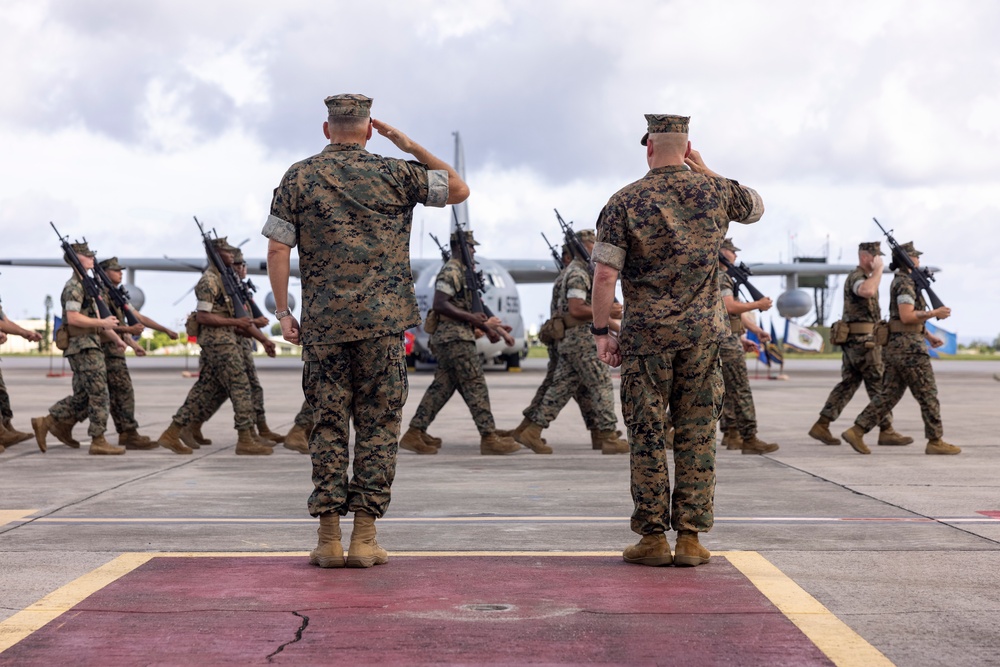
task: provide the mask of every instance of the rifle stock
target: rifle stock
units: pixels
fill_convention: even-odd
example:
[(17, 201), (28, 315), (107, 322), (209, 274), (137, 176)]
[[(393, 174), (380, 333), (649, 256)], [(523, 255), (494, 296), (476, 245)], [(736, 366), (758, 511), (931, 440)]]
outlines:
[(133, 326), (139, 322), (139, 320), (129, 307), (130, 299), (128, 293), (121, 285), (115, 286), (99, 263), (95, 256), (94, 272), (96, 276), (106, 288), (111, 299), (115, 304), (117, 308), (123, 312), (128, 325)]

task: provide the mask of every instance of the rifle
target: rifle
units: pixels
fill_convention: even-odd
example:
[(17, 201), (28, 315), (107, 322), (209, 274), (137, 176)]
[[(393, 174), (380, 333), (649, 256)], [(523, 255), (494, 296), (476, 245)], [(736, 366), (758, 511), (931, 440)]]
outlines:
[(573, 253), (588, 265), (588, 270), (592, 271), (590, 254), (582, 242), (573, 230), (571, 224), (573, 223), (566, 223), (559, 213), (557, 209), (554, 209), (557, 219), (564, 234), (566, 243)]
[(99, 315), (99, 319), (105, 319), (113, 315), (110, 311), (101, 294), (100, 288), (95, 280), (86, 272), (68, 241), (68, 237), (63, 237), (56, 228), (53, 222), (50, 221), (50, 225), (57, 235), (60, 240), (64, 254), (75, 270), (81, 277), (85, 293), (95, 301)]
[(249, 304), (251, 311), (252, 318), (255, 319), (265, 316), (258, 306), (255, 302), (253, 295), (257, 290), (257, 288), (248, 277), (244, 282), (240, 280), (231, 267), (228, 267), (234, 274), (235, 279), (237, 280), (243, 294), (245, 302)]
[(230, 268), (225, 265), (212, 242), (211, 232), (206, 232), (196, 216), (193, 217), (202, 236), (204, 248), (210, 262), (220, 274), (223, 284), (224, 290), (232, 303), (234, 311), (234, 317), (240, 319), (249, 317), (241, 298), (242, 294), (235, 275)]
[(428, 234), (434, 241), (438, 247), (442, 255), (443, 262), (448, 262), (450, 259), (450, 251), (444, 247), (437, 237), (432, 233)]
[(732, 279), (737, 290), (744, 285), (754, 301), (762, 300), (766, 296), (750, 283), (748, 278), (752, 273), (751, 269), (741, 262), (738, 266), (734, 265), (720, 252), (719, 255), (719, 260), (725, 267), (728, 274)]
[(129, 326), (133, 326), (140, 322), (129, 306), (130, 302), (130, 295), (123, 285), (115, 286), (99, 263), (95, 257), (93, 272), (98, 280), (105, 286), (112, 300), (118, 309), (123, 312), (126, 320)]
[(916, 267), (908, 255), (892, 235), (873, 216), (873, 219), (884, 234), (891, 249), (893, 262), (890, 266), (891, 270), (893, 265), (904, 267), (909, 270), (910, 276), (913, 280), (918, 290), (926, 293), (934, 309), (945, 307), (940, 298), (935, 294), (930, 285), (935, 279), (933, 274), (925, 267)]
[(553, 245), (547, 238), (543, 231), (541, 234), (543, 238), (548, 246), (551, 252), (557, 268), (557, 271), (561, 272), (564, 267), (562, 260), (561, 254)]

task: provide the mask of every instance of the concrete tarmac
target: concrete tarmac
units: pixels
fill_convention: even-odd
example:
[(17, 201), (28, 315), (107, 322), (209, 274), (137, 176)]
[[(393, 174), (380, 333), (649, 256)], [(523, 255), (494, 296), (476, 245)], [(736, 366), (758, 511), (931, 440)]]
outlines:
[[(998, 362), (934, 362), (947, 440), (964, 448), (959, 456), (925, 456), (922, 424), (915, 401), (907, 393), (895, 412), (895, 428), (917, 440), (907, 447), (876, 447), (877, 433), (868, 434), (871, 456), (857, 455), (848, 445), (826, 446), (805, 435), (839, 375), (839, 361), (792, 360), (785, 369), (788, 381), (756, 379), (750, 366), (761, 437), (782, 447), (766, 457), (719, 450), (715, 528), (701, 540), (715, 555), (709, 565), (693, 569), (664, 568), (670, 577), (708, 577), (720, 572), (714, 595), (724, 601), (729, 563), (746, 575), (748, 553), (759, 554), (763, 575), (747, 577), (761, 590), (780, 578), (810, 601), (796, 613), (780, 602), (782, 592), (767, 597), (822, 649), (820, 662), (793, 652), (783, 661), (746, 638), (739, 652), (717, 654), (700, 664), (872, 664), (871, 655), (898, 665), (1000, 665), (1000, 430)], [(115, 457), (87, 456), (85, 423), (75, 429), (85, 447), (76, 451), (51, 440), (44, 455), (30, 439), (0, 455), (0, 664), (42, 663), (43, 632), (58, 636), (59, 623), (31, 626), (24, 611), (57, 605), (51, 593), (112, 570), (132, 557), (139, 566), (154, 555), (286, 556), (295, 567), (315, 544), (316, 523), (305, 511), (311, 487), (309, 458), (278, 446), (270, 457), (237, 457), (229, 404), (203, 430), (215, 442), (186, 457), (161, 449)], [(577, 407), (571, 403), (544, 435), (556, 453), (543, 457), (526, 450), (504, 458), (478, 455), (478, 435), (463, 401), (456, 394), (429, 430), (445, 442), (435, 457), (401, 451), (389, 514), (378, 522), (379, 541), (395, 558), (384, 568), (403, 567), (408, 557), (490, 554), (580, 555), (603, 567), (619, 567), (621, 550), (631, 542), (628, 455), (605, 456), (593, 451)], [(156, 439), (194, 381), (181, 375), (186, 363), (196, 369), (196, 358), (131, 359), (140, 431)], [(2, 362), (18, 428), (30, 431), (30, 419), (70, 392), (70, 377), (47, 377), (48, 360), (11, 358)], [(302, 401), (298, 359), (259, 360), (270, 427), (285, 433)], [(487, 377), (498, 427), (514, 428), (543, 375), (543, 360), (526, 360), (521, 374), (488, 370)], [(854, 639), (817, 640), (806, 629), (810, 616), (841, 624)], [(411, 372), (404, 430), (433, 374)], [(67, 658), (85, 664), (131, 664), (136, 655), (112, 660), (77, 645)], [(670, 663), (669, 657), (575, 659), (564, 652), (562, 662)], [(832, 430), (844, 431), (867, 402), (863, 387)], [(726, 609), (704, 603), (720, 624), (700, 640), (710, 643), (724, 641)], [(450, 662), (446, 652), (433, 659), (395, 654), (383, 663)], [(270, 649), (260, 653), (258, 662), (310, 663)], [(837, 644), (869, 647), (860, 652), (837, 652)], [(710, 625), (683, 624), (685, 637)], [(579, 647), (604, 641), (581, 635)], [(641, 588), (631, 613), (642, 614)], [(766, 646), (768, 636), (761, 627), (755, 640)], [(184, 658), (163, 659), (154, 662), (185, 664)], [(532, 662), (557, 661), (539, 653)]]

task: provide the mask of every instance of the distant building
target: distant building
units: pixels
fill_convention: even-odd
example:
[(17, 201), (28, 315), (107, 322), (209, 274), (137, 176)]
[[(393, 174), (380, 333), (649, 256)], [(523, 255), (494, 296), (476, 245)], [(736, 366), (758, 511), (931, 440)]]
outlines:
[[(30, 353), (39, 351), (39, 343), (33, 342), (16, 335), (8, 334), (7, 341), (0, 346), (0, 356), (7, 354)], [(32, 330), (44, 335), (45, 331), (45, 320), (41, 319), (25, 319), (21, 320), (10, 320), (25, 329)]]

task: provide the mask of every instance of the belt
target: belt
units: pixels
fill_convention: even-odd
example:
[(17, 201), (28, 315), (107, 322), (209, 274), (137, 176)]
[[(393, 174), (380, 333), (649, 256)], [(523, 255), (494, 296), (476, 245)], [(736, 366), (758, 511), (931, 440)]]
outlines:
[(849, 322), (848, 325), (849, 334), (855, 334), (868, 335), (873, 333), (875, 324), (870, 322)]
[(924, 326), (922, 323), (916, 324), (905, 324), (899, 320), (889, 320), (889, 329), (891, 333), (924, 333)]

